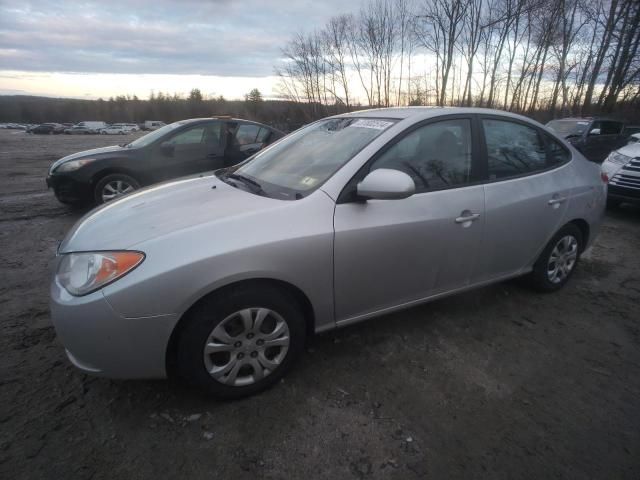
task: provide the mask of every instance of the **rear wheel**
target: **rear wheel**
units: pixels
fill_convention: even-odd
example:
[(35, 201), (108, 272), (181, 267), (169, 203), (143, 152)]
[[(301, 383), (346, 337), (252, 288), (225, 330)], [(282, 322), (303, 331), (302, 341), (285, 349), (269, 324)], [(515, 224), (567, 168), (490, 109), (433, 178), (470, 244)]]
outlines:
[(559, 230), (549, 242), (534, 265), (533, 271), (529, 275), (529, 280), (531, 285), (536, 289), (540, 291), (549, 292), (557, 290), (563, 287), (567, 282), (573, 273), (578, 262), (583, 248), (583, 239), (581, 230), (575, 224), (567, 224)]
[(206, 298), (189, 312), (178, 334), (176, 363), (179, 376), (196, 387), (212, 396), (225, 399), (238, 398), (256, 393), (274, 384), (283, 376), (303, 350), (305, 338), (305, 323), (302, 312), (295, 299), (280, 289), (265, 284), (262, 288), (241, 286)]
[(140, 187), (139, 183), (133, 178), (127, 175), (121, 174), (110, 174), (98, 181), (94, 190), (95, 203), (101, 204), (115, 199), (132, 192)]

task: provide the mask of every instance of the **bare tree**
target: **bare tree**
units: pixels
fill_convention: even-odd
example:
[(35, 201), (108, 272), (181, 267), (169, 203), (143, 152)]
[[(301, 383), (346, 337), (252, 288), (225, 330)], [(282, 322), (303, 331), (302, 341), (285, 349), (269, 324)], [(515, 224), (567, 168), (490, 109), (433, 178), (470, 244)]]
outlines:
[(350, 107), (349, 72), (349, 67), (347, 62), (348, 50), (348, 37), (351, 21), (349, 16), (341, 15), (330, 19), (323, 33), (323, 40), (325, 44), (328, 65), (333, 78), (336, 79), (342, 94), (338, 93), (337, 88), (333, 87), (331, 93), (348, 108)]
[(438, 105), (444, 105), (445, 101), (447, 88), (457, 42), (463, 31), (463, 22), (469, 3), (463, 0), (427, 0), (424, 4), (419, 17), (422, 21), (418, 24), (417, 33), (423, 47), (436, 56), (438, 67), (438, 80), (436, 86), (438, 97)]

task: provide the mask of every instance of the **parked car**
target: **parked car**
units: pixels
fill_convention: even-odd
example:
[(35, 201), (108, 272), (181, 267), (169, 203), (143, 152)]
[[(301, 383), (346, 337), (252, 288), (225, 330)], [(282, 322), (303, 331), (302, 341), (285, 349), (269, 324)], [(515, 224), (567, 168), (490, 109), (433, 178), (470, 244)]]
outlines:
[(601, 163), (611, 151), (620, 147), (627, 143), (628, 136), (624, 132), (625, 125), (621, 121), (606, 119), (578, 118), (563, 118), (565, 119), (552, 120), (546, 124), (547, 127), (563, 137), (576, 148), (588, 159), (597, 163)]
[(486, 109), (397, 108), (361, 111), (320, 120), (293, 133), (240, 164), (200, 178), (185, 179), (129, 195), (84, 217), (68, 234), (59, 247), (55, 277), (51, 286), (53, 323), (72, 363), (85, 372), (109, 377), (138, 378), (177, 375), (213, 395), (227, 399), (252, 394), (278, 381), (302, 352), (308, 335), (364, 320), (467, 289), (524, 275), (538, 290), (555, 291), (568, 282), (583, 252), (595, 239), (602, 219), (606, 190), (599, 168), (541, 125), (522, 116)]
[(124, 135), (130, 133), (131, 129), (121, 124), (114, 124), (100, 130), (100, 134), (109, 135)]
[(636, 125), (631, 125), (633, 126), (626, 125), (623, 131), (623, 135), (628, 139), (626, 140), (630, 140), (633, 135), (640, 133), (640, 126)]
[(640, 133), (636, 133), (631, 135), (630, 136), (628, 139), (628, 144), (640, 143)]
[(86, 134), (94, 134), (95, 132), (94, 130), (86, 126), (76, 125), (72, 126), (72, 127), (64, 129), (64, 133), (67, 134), (72, 135), (81, 134), (85, 135)]
[(64, 129), (62, 125), (55, 123), (43, 123), (33, 128), (28, 131), (29, 133), (38, 134), (59, 134), (63, 133)]
[(27, 128), (28, 127), (23, 124), (13, 123), (7, 123), (3, 124), (0, 124), (0, 128), (3, 129), (22, 130), (26, 130)]
[(631, 142), (625, 146), (612, 152), (602, 164), (602, 172), (608, 180), (607, 205), (612, 208), (614, 208), (625, 202), (634, 203), (640, 203), (640, 132), (631, 136), (637, 140), (635, 142)]
[(143, 125), (142, 129), (147, 131), (151, 131), (164, 127), (166, 124), (164, 122), (158, 121), (145, 121)]
[(141, 187), (187, 175), (213, 170), (235, 164), (245, 159), (282, 136), (282, 132), (262, 124), (236, 119), (207, 118), (180, 121), (156, 130), (125, 145), (100, 148), (69, 155), (53, 163), (46, 181), (61, 202), (73, 204), (102, 203), (131, 192)]

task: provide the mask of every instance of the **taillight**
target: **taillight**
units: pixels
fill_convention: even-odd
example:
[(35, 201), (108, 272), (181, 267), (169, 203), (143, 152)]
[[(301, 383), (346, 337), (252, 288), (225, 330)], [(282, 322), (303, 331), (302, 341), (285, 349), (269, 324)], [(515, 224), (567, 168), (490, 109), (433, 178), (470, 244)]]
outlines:
[(606, 172), (601, 172), (601, 180), (604, 182), (602, 183), (607, 183), (609, 182), (609, 178)]

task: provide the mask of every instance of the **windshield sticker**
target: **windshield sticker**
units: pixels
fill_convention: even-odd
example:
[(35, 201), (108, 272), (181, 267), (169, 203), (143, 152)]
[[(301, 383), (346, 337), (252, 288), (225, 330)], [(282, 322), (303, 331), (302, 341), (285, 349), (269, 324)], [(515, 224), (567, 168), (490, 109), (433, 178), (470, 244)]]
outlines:
[(379, 130), (384, 130), (394, 123), (392, 122), (381, 120), (363, 119), (359, 119), (352, 123), (349, 127), (369, 128)]
[(302, 185), (309, 186), (313, 186), (316, 182), (317, 184), (317, 180), (316, 178), (307, 176), (307, 177), (302, 178), (300, 182)]

